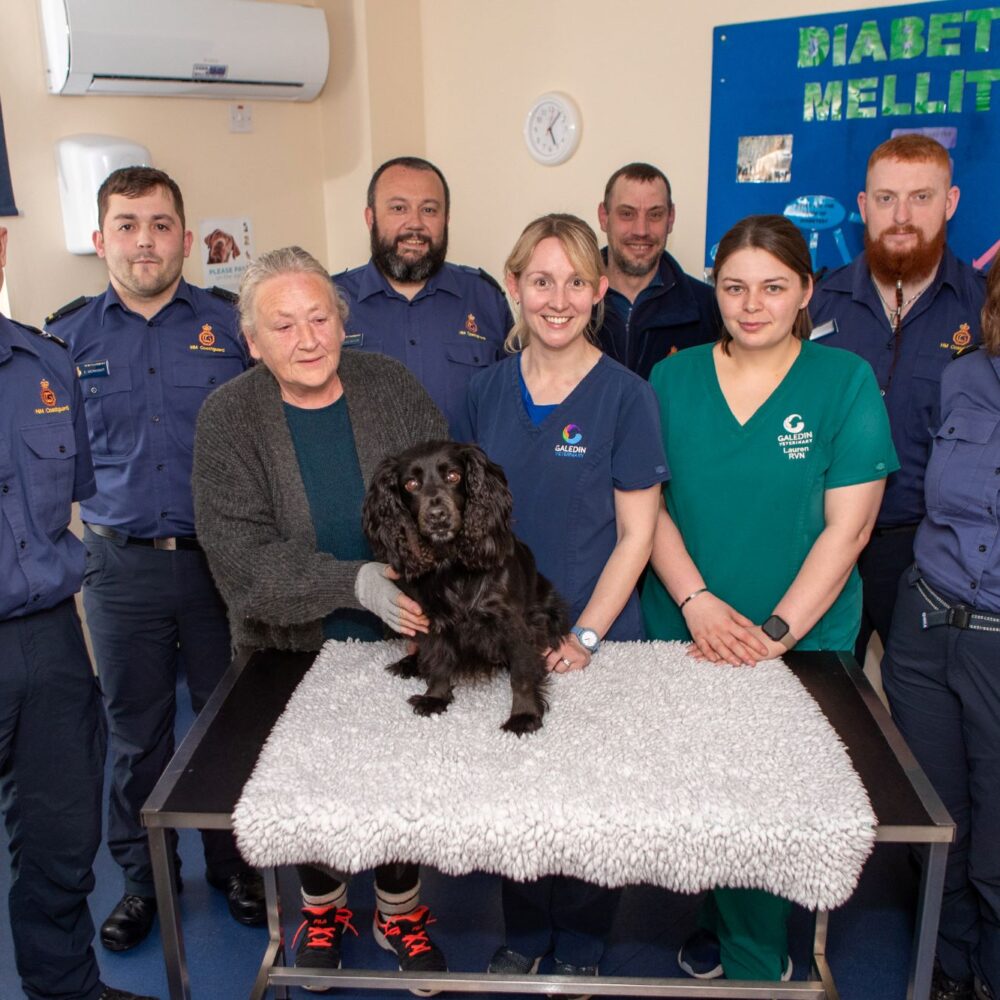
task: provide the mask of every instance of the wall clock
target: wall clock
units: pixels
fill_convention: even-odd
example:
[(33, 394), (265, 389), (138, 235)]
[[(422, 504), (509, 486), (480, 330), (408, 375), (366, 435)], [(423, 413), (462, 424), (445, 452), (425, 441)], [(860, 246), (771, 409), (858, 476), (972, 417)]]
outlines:
[(529, 152), (536, 161), (544, 165), (557, 165), (569, 159), (577, 149), (580, 141), (582, 124), (579, 109), (574, 101), (567, 95), (560, 92), (547, 92), (534, 101), (525, 120), (523, 133)]

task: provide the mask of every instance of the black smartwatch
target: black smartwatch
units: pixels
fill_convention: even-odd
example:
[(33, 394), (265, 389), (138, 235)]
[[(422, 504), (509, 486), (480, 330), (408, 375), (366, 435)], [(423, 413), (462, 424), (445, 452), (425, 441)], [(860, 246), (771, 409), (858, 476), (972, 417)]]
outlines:
[[(788, 624), (782, 618), (773, 613), (769, 618), (762, 623), (761, 627), (763, 632), (771, 639), (776, 642), (781, 642), (789, 636), (790, 628)], [(791, 643), (794, 644), (794, 638)]]

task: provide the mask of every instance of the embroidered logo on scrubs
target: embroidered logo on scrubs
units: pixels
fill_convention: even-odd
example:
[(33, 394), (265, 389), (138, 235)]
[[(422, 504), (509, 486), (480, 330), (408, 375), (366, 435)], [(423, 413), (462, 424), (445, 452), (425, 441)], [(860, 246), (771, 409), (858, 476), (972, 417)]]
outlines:
[(69, 405), (58, 405), (57, 397), (50, 385), (49, 381), (44, 378), (40, 380), (40, 398), (43, 406), (34, 408), (35, 414), (55, 414), (68, 412), (70, 409)]
[(564, 443), (555, 446), (555, 454), (561, 457), (576, 458), (583, 458), (587, 452), (586, 446), (582, 445), (583, 433), (577, 425), (571, 423), (562, 428), (561, 437)]
[(962, 323), (957, 331), (952, 334), (952, 344), (955, 349), (962, 349), (966, 347), (971, 343), (972, 339), (970, 328), (968, 323)]
[(479, 329), (474, 314), (469, 313), (466, 319), (464, 329), (459, 331), (459, 335), (485, 341), (487, 339), (479, 333)]
[(800, 460), (807, 458), (813, 439), (813, 432), (805, 429), (806, 425), (802, 415), (798, 413), (791, 413), (783, 420), (782, 425), (785, 433), (778, 435), (777, 442), (789, 460)]

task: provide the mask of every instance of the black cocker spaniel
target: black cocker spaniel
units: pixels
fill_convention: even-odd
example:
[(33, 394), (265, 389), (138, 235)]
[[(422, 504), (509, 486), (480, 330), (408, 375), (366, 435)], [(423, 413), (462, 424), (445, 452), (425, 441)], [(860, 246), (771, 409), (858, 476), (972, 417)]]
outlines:
[(502, 728), (519, 735), (539, 730), (545, 710), (546, 650), (557, 647), (568, 630), (567, 609), (548, 581), (537, 572), (532, 552), (511, 531), (512, 500), (503, 471), (477, 446), (438, 441), (416, 446), (380, 463), (363, 504), (363, 526), (377, 557), (386, 561), (400, 574), (399, 587), (420, 604), (430, 623), (430, 633), (418, 636), (418, 651), (386, 668), (400, 677), (421, 677), (427, 681), (427, 693), (409, 698), (417, 715), (444, 713), (452, 700), (454, 686), (462, 677), (508, 669), (513, 695), (511, 713)]

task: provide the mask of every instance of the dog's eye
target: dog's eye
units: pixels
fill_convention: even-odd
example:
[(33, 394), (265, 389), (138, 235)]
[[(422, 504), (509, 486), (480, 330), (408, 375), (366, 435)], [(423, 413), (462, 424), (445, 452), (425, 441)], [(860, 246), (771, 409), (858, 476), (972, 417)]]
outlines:
[(419, 481), (415, 478), (411, 477), (404, 482), (404, 489), (408, 492), (416, 492), (420, 487)]
[(461, 473), (457, 470), (453, 469), (446, 472), (445, 478), (448, 483), (452, 485), (456, 485), (461, 481), (462, 477)]

